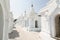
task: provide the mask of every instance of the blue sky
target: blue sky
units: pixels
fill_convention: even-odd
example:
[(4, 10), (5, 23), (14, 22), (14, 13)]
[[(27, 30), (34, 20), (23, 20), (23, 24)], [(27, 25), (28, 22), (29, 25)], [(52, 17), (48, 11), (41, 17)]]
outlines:
[(34, 6), (35, 12), (37, 12), (43, 7), (44, 7), (49, 0), (10, 0), (10, 10), (12, 11), (14, 19), (15, 18), (16, 18), (20, 16), (22, 13), (23, 15), (25, 10), (30, 10), (31, 6), (32, 3)]

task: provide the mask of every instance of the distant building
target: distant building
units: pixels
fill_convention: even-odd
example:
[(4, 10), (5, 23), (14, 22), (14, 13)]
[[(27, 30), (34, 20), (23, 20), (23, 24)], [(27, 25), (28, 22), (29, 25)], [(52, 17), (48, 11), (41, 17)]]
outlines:
[(28, 31), (33, 31), (40, 32), (41, 31), (40, 26), (41, 28), (40, 22), (41, 24), (40, 20), (40, 16), (36, 13), (35, 12), (33, 6), (34, 5), (31, 5), (31, 9), (29, 13), (27, 15), (25, 10), (25, 15), (24, 16), (20, 16), (17, 20), (18, 23), (24, 27), (26, 27)]
[[(30, 22), (25, 24), (29, 24), (28, 29), (29, 31), (33, 31), (40, 32), (41, 28), (40, 30), (41, 27), (40, 22), (41, 24), (40, 19), (40, 18), (37, 13), (35, 13), (33, 6), (32, 4), (31, 8), (30, 12), (29, 12), (27, 20), (29, 20), (26, 22)], [(27, 16), (27, 15), (26, 14), (26, 16)]]

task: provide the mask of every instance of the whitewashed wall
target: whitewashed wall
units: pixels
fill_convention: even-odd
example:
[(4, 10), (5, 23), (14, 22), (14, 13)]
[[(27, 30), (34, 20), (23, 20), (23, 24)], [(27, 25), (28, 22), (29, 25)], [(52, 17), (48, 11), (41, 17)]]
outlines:
[[(9, 22), (8, 18), (9, 18), (10, 9), (8, 9), (9, 7), (10, 6), (6, 4), (10, 4), (9, 3), (9, 0), (0, 0), (0, 6), (1, 4), (0, 8), (1, 8), (2, 8), (2, 11), (3, 17), (1, 16), (3, 20), (1, 22), (3, 21), (2, 25), (3, 23), (3, 26), (0, 25), (0, 27), (4, 27), (0, 29), (2, 34), (0, 34), (0, 40), (8, 40), (8, 26)], [(0, 14), (1, 13), (1, 9), (0, 10)], [(2, 29), (2, 30), (1, 31), (1, 29)], [(1, 37), (1, 35), (2, 35), (2, 36)], [(8, 3), (7, 3), (7, 2), (8, 2)]]

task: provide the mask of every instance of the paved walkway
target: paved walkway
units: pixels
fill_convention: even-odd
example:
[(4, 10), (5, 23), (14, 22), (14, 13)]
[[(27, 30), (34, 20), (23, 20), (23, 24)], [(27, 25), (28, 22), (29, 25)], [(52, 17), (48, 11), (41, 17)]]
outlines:
[[(40, 40), (39, 33), (40, 32), (29, 32), (27, 31), (22, 27), (20, 25), (16, 25), (16, 29), (13, 30), (16, 30), (18, 32), (19, 36), (18, 38), (18, 36), (12, 39), (9, 40)], [(11, 35), (13, 36), (17, 35), (15, 34), (16, 35)]]

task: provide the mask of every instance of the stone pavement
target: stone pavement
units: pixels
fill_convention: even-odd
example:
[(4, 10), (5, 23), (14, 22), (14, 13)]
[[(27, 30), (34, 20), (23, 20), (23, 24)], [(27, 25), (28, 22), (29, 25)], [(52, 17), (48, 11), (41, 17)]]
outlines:
[(26, 31), (26, 29), (25, 28), (20, 26), (21, 25), (16, 25), (16, 29), (13, 29), (13, 31), (11, 35), (10, 36), (9, 40), (56, 40), (52, 38), (51, 38), (49, 34), (45, 32), (41, 31), (43, 32), (32, 32)]
[[(16, 25), (16, 29), (14, 29), (16, 33), (17, 32), (15, 35), (14, 34), (12, 31), (13, 35), (10, 35), (10, 39), (9, 40), (40, 40), (39, 32), (30, 32), (25, 30), (23, 27), (21, 27), (20, 25)], [(16, 36), (18, 34), (18, 36)], [(12, 36), (13, 38), (11, 38)], [(15, 36), (15, 37), (14, 37)]]

